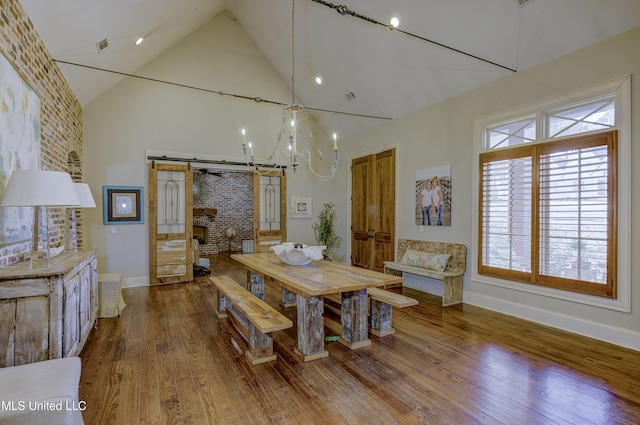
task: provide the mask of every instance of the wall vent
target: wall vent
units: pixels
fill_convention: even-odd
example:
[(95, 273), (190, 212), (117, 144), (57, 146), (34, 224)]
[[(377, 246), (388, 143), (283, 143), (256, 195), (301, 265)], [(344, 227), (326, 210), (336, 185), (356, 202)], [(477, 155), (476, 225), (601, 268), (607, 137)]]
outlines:
[(518, 7), (522, 7), (534, 1), (535, 0), (515, 0), (518, 6)]
[(96, 45), (97, 47), (98, 53), (101, 53), (109, 47), (109, 43), (107, 38), (105, 38), (97, 43)]

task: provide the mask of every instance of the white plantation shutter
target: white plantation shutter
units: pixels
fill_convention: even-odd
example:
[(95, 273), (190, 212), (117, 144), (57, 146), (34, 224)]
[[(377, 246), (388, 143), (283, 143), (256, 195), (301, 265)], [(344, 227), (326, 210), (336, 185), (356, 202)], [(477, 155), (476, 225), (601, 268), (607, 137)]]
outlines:
[(540, 274), (605, 283), (608, 235), (608, 218), (610, 207), (608, 200), (608, 148), (604, 145), (549, 153), (541, 156), (540, 167)]
[(615, 265), (617, 261), (617, 244), (615, 210), (617, 196), (616, 165), (616, 131), (579, 136), (574, 138), (489, 152), (480, 154), (481, 185), (480, 192), (480, 251), (478, 269), (481, 274), (573, 291), (615, 298)]
[(506, 159), (490, 159), (482, 164), (482, 228), (482, 266), (489, 267), (494, 267), (516, 271), (531, 272), (531, 242), (532, 230), (531, 226), (532, 186), (532, 162), (530, 157)]
[[(630, 138), (626, 127), (631, 119), (631, 90), (629, 77), (625, 76), (584, 90), (546, 100), (511, 111), (505, 111), (477, 121), (476, 143), (479, 148), (477, 230), (474, 234), (477, 274), (501, 280), (478, 278), (480, 282), (526, 290), (521, 284), (509, 284), (519, 282), (613, 299), (628, 304), (630, 284), (629, 277), (630, 200), (618, 196), (619, 186), (626, 190), (630, 187)], [(564, 293), (530, 288), (532, 292), (560, 298), (578, 299)], [(620, 148), (617, 140), (620, 131)]]

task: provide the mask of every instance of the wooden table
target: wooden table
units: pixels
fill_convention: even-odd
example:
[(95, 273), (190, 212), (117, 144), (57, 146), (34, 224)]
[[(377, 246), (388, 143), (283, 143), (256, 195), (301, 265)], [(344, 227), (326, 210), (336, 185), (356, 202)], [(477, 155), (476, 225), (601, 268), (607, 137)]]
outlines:
[(252, 254), (232, 254), (231, 258), (242, 264), (248, 269), (247, 284), (250, 291), (260, 298), (264, 299), (264, 286), (265, 282), (282, 287), (282, 303), (286, 306), (297, 306), (297, 322), (298, 334), (297, 349), (306, 361), (327, 357), (328, 353), (324, 348), (323, 296), (340, 293), (342, 297), (342, 335), (338, 342), (352, 350), (372, 344), (368, 337), (367, 308), (367, 288), (394, 285), (404, 282), (402, 277), (382, 273), (325, 260), (315, 261), (305, 266), (292, 266), (285, 263), (272, 252)]

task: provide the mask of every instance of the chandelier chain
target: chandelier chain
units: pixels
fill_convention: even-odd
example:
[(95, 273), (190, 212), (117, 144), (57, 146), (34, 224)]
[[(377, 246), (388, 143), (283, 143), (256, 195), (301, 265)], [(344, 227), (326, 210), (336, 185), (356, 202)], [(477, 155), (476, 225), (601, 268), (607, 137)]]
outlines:
[(292, 62), (291, 83), (292, 99), (291, 103), (295, 104), (295, 0), (292, 0), (292, 7), (291, 26), (291, 30)]
[[(255, 158), (252, 142), (245, 139), (245, 129), (242, 130), (243, 140), (242, 146), (247, 166), (252, 167), (255, 173), (262, 176), (271, 175), (275, 172), (290, 166), (294, 175), (301, 164), (301, 160), (305, 162), (313, 176), (320, 180), (327, 181), (334, 177), (338, 169), (338, 150), (335, 132), (333, 139), (333, 153), (332, 160), (326, 159), (314, 137), (307, 117), (304, 111), (304, 105), (296, 104), (295, 91), (295, 0), (291, 0), (291, 56), (292, 60), (291, 69), (291, 104), (284, 106), (279, 133), (273, 151), (263, 160)], [(307, 126), (310, 149), (304, 149), (298, 150), (298, 139), (300, 135), (300, 126), (301, 122)], [(288, 139), (288, 151), (281, 148), (287, 118), (291, 119), (291, 130)], [(317, 172), (313, 167), (313, 155), (317, 155), (319, 162), (328, 167), (328, 174), (324, 175)], [(272, 164), (270, 166), (264, 165), (268, 163)], [(302, 113), (302, 117), (297, 116)]]

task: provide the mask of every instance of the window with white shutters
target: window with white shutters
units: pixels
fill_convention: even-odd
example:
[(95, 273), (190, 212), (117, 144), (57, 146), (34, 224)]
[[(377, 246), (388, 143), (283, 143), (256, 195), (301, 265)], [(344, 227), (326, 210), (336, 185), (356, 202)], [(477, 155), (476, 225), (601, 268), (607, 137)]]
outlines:
[(479, 156), (479, 236), (478, 274), (616, 299), (617, 279), (617, 131), (615, 127), (615, 95), (608, 95), (484, 127), (483, 151)]

